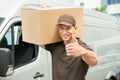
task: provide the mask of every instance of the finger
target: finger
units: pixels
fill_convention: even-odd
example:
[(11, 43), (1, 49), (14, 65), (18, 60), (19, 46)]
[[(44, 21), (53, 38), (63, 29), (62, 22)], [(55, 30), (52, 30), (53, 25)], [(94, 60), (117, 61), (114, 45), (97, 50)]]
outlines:
[[(75, 45), (75, 44), (79, 42), (75, 41), (74, 43), (70, 43), (66, 45), (66, 47), (70, 47)], [(76, 38), (76, 40), (77, 40), (77, 39)]]
[(72, 44), (68, 44), (65, 46), (66, 50), (73, 48), (73, 45)]
[(71, 53), (67, 53), (67, 56), (72, 56)]
[(72, 44), (67, 44), (65, 47), (67, 48), (72, 47)]
[(74, 50), (68, 49), (70, 50), (66, 50), (66, 52), (67, 56), (71, 56), (73, 51)]
[(66, 53), (72, 53), (74, 51), (71, 49), (66, 49)]
[(66, 50), (72, 50), (73, 48), (73, 46), (66, 46)]
[(67, 51), (66, 49), (66, 53), (72, 53), (74, 51), (72, 49), (68, 49)]

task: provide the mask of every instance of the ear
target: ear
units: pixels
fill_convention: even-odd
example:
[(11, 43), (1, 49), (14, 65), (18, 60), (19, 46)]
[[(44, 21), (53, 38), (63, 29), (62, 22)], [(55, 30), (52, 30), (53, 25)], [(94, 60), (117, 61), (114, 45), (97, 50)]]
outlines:
[(75, 30), (77, 30), (77, 26), (73, 26), (75, 27)]
[(77, 30), (77, 26), (74, 26), (74, 34), (75, 34)]

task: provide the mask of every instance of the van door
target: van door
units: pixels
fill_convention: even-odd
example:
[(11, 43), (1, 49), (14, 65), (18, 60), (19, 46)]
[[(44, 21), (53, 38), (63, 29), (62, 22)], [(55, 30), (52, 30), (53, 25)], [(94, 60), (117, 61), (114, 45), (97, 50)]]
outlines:
[(20, 18), (15, 18), (11, 20), (7, 25), (2, 32), (4, 33), (0, 35), (3, 35), (2, 39), (0, 43), (1, 44), (3, 44), (0, 47), (9, 48), (12, 52), (12, 54), (14, 58), (14, 74), (6, 77), (0, 77), (0, 80), (52, 80), (51, 73), (52, 73), (51, 68), (51, 55), (45, 50), (38, 46), (37, 45), (25, 42), (22, 41), (22, 37), (21, 22)]

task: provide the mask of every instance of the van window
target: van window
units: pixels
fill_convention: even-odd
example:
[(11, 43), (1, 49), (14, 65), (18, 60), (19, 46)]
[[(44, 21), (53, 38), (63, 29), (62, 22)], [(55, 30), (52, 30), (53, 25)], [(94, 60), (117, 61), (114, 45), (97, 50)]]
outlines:
[(20, 23), (16, 23), (9, 28), (9, 29), (6, 33), (3, 39), (2, 39), (0, 44), (2, 44), (1, 48), (2, 47), (3, 47), (11, 49), (12, 52), (14, 57), (14, 62), (15, 68), (17, 66), (18, 67), (26, 64), (34, 60), (36, 56), (37, 51), (36, 47), (37, 49), (36, 45), (28, 43), (22, 41), (22, 36), (21, 23), (19, 22)]

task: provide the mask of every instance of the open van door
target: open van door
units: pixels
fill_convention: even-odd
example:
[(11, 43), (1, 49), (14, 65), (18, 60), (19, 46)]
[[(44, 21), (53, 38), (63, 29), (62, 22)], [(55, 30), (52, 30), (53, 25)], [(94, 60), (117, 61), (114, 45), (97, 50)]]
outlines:
[[(0, 76), (0, 80), (52, 80), (51, 61), (51, 55), (45, 50), (40, 47), (39, 47), (36, 45), (27, 43), (22, 41), (21, 25), (21, 21), (20, 17), (16, 17), (16, 18), (11, 19), (8, 23), (3, 30), (0, 35), (3, 38), (0, 41), (2, 42), (3, 39), (6, 38), (6, 41), (3, 42), (7, 43), (3, 46), (0, 47), (2, 48), (6, 48), (10, 50), (13, 58), (14, 64), (14, 73), (12, 75), (4, 76)], [(5, 60), (8, 61), (8, 59)]]

